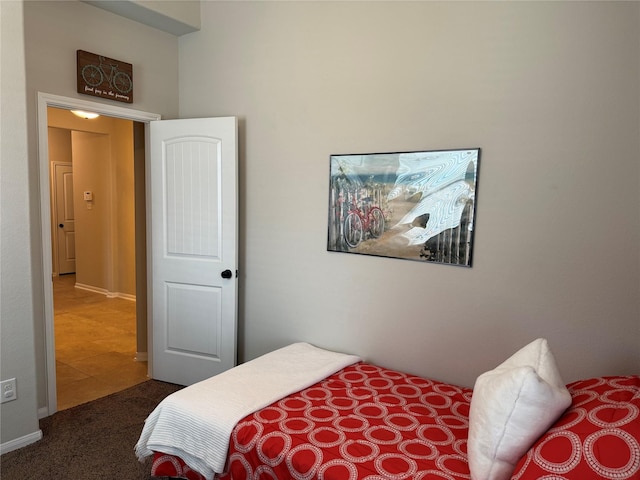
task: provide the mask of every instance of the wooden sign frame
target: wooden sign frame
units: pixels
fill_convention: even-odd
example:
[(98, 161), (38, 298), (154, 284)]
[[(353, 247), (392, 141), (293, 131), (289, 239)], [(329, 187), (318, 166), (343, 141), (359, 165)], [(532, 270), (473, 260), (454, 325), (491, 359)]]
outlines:
[(133, 103), (133, 68), (132, 64), (113, 59), (81, 50), (77, 50), (77, 92), (83, 94), (99, 97), (126, 103)]

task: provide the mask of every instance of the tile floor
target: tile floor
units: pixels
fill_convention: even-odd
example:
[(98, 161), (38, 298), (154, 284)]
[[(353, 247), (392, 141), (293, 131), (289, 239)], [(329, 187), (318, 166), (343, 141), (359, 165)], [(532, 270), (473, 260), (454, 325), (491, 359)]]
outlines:
[(118, 298), (108, 298), (104, 295), (75, 288), (75, 275), (65, 275), (55, 278), (53, 283), (54, 299), (54, 315), (58, 411), (108, 395), (147, 380), (147, 362), (135, 362), (136, 345), (135, 302)]

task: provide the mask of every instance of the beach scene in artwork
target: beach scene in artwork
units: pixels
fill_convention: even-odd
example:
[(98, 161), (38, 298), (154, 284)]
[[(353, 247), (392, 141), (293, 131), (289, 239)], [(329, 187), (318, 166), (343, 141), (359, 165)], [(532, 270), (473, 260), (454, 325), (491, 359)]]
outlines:
[(370, 154), (332, 155), (330, 159), (330, 181), (328, 250), (465, 266), (471, 266), (478, 166), (480, 149), (471, 149)]

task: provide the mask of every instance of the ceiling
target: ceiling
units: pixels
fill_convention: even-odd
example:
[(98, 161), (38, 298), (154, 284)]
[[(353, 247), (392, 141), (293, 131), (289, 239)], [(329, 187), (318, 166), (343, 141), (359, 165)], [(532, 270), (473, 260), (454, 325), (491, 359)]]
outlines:
[(163, 31), (179, 36), (200, 30), (200, 0), (147, 1), (131, 0), (80, 0), (86, 3)]

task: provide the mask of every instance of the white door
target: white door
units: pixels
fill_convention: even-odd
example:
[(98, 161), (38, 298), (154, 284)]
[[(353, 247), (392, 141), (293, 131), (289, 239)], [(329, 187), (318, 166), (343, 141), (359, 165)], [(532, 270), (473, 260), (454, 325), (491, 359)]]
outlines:
[(72, 165), (68, 164), (54, 163), (54, 191), (55, 213), (56, 246), (57, 270), (58, 274), (74, 273), (76, 268), (75, 261), (75, 230), (73, 188), (73, 178)]
[(151, 300), (152, 336), (153, 342), (152, 375), (155, 379), (183, 385), (189, 385), (236, 366), (237, 288), (237, 127), (236, 117), (217, 118), (156, 121), (150, 122), (150, 151), (151, 159), (149, 184), (151, 203)]

